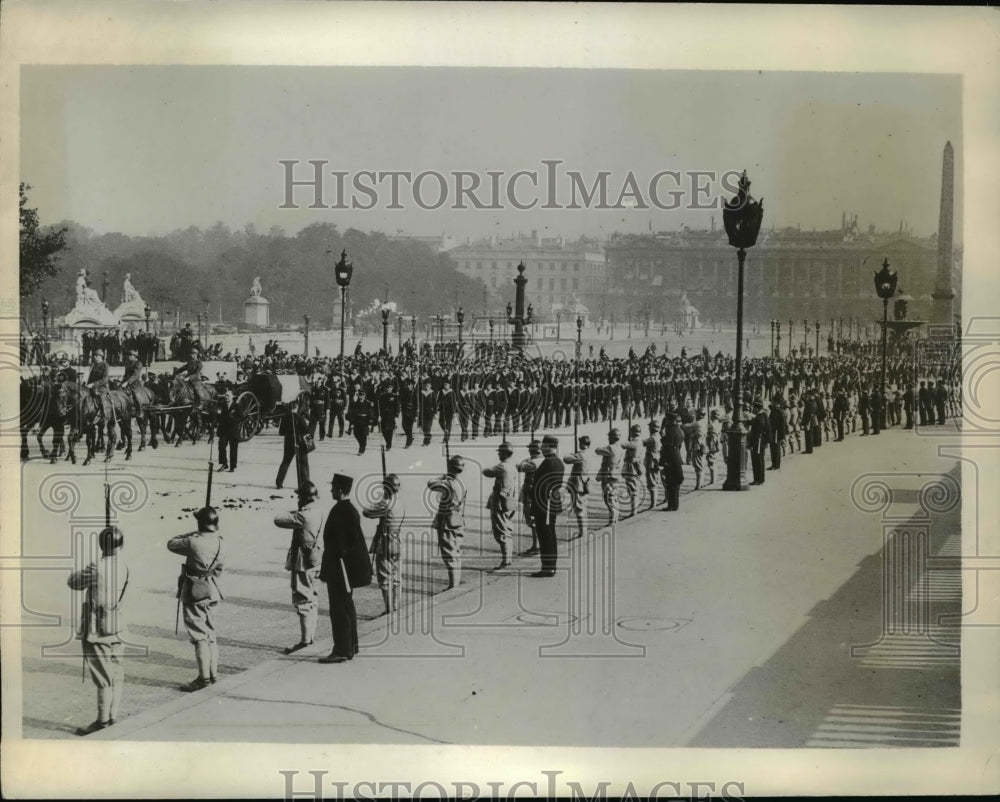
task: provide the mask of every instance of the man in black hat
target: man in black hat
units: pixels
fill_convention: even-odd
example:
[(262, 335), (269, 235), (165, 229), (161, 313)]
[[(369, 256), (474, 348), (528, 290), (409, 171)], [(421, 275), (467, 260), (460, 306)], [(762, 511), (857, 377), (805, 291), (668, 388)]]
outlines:
[(464, 535), (464, 512), (467, 490), (458, 477), (464, 470), (464, 459), (459, 455), (452, 455), (447, 463), (447, 471), (445, 475), (427, 482), (428, 489), (441, 493), (433, 524), (438, 536), (438, 542), (441, 556), (448, 573), (448, 590), (461, 584), (462, 560), (461, 548)]
[(541, 445), (543, 458), (535, 472), (533, 490), (541, 560), (541, 570), (532, 574), (533, 577), (555, 577), (557, 563), (557, 552), (556, 529), (557, 517), (562, 511), (562, 490), (565, 471), (564, 462), (558, 457), (558, 438), (551, 435), (545, 435)]
[(280, 464), (276, 478), (276, 488), (281, 490), (288, 469), (294, 458), (296, 464), (297, 486), (310, 480), (308, 460), (305, 443), (305, 436), (308, 432), (308, 421), (298, 409), (298, 399), (291, 399), (279, 425), (278, 433), (283, 436), (284, 442), (283, 458)]
[(501, 561), (494, 570), (499, 570), (507, 567), (511, 564), (510, 555), (513, 517), (516, 510), (517, 482), (516, 468), (510, 460), (513, 453), (513, 446), (507, 441), (500, 443), (497, 450), (500, 462), (493, 466), (484, 468), (482, 472), (484, 477), (494, 479), (494, 485), (485, 507), (490, 511), (490, 517), (492, 533), (501, 550)]
[(320, 538), (322, 515), (316, 503), (319, 495), (316, 485), (310, 481), (304, 483), (297, 488), (298, 505), (297, 510), (278, 514), (274, 519), (275, 527), (292, 530), (292, 537), (285, 563), (285, 570), (290, 572), (290, 583), (292, 599), (300, 623), (300, 639), (296, 644), (283, 650), (285, 654), (292, 654), (312, 644), (314, 640), (318, 614), (318, 582), (323, 550), (323, 544)]
[(199, 677), (180, 687), (182, 691), (191, 692), (203, 689), (216, 682), (219, 658), (215, 618), (217, 604), (223, 598), (216, 580), (223, 570), (222, 536), (218, 534), (219, 516), (214, 507), (200, 508), (194, 515), (198, 525), (197, 531), (169, 539), (167, 546), (168, 550), (186, 557), (178, 583), (178, 598), (182, 606), (184, 623), (194, 648)]
[(235, 402), (232, 389), (228, 389), (216, 399), (218, 447), (220, 470), (228, 470), (233, 473), (237, 466), (239, 439), (239, 421), (241, 413)]
[(353, 478), (339, 473), (334, 475), (331, 484), (331, 491), (335, 504), (327, 518), (323, 533), (323, 552), (320, 577), (327, 585), (333, 644), (330, 654), (319, 659), (319, 663), (334, 664), (351, 660), (359, 652), (356, 609), (344, 560), (351, 558), (351, 544), (363, 539), (359, 514), (352, 504), (349, 497), (353, 484)]
[(83, 570), (72, 572), (67, 581), (70, 588), (87, 593), (77, 637), (81, 640), (84, 660), (97, 690), (98, 717), (91, 724), (76, 730), (77, 735), (85, 736), (114, 724), (118, 718), (124, 686), (124, 656), (122, 603), (128, 582), (128, 568), (119, 553), (123, 546), (123, 533), (116, 527), (108, 527), (99, 534), (100, 558), (89, 564)]

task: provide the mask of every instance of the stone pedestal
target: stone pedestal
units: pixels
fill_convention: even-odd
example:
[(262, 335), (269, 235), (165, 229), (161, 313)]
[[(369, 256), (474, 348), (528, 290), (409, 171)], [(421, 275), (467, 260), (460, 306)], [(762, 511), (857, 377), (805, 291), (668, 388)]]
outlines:
[(265, 298), (261, 296), (251, 296), (245, 300), (244, 305), (245, 319), (245, 323), (250, 326), (254, 326), (263, 327), (269, 325), (269, 301)]

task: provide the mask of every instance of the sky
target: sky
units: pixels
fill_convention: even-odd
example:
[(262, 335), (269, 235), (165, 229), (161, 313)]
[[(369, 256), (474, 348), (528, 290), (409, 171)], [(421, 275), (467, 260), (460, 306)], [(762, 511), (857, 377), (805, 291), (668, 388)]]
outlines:
[[(937, 231), (943, 146), (949, 139), (956, 149), (956, 242), (961, 240), (962, 113), (960, 76), (838, 73), (459, 68), (25, 66), (21, 83), (21, 180), (33, 185), (31, 199), (45, 223), (68, 219), (99, 232), (157, 234), (194, 225), (205, 228), (220, 221), (232, 228), (281, 226), (290, 234), (315, 221), (370, 231), (464, 237), (535, 231), (548, 235), (605, 237), (616, 231), (670, 230), (721, 226), (721, 211), (696, 207), (730, 193), (717, 181), (698, 179), (710, 193), (694, 195), (689, 171), (748, 171), (754, 196), (764, 198), (764, 227), (839, 228), (842, 211), (857, 215), (860, 226), (895, 231), (903, 219), (919, 237)], [(350, 183), (360, 171), (437, 171), (449, 181), (445, 204), (434, 211), (420, 207), (409, 184), (400, 185), (399, 209), (392, 209), (388, 182), (377, 184), (378, 202), (370, 209), (307, 208), (315, 198), (310, 188), (293, 190), (298, 209), (281, 209), (286, 193), (284, 160), (296, 160), (295, 179), (313, 177), (309, 160), (325, 160), (323, 203), (337, 204), (333, 170), (347, 173), (347, 202), (371, 203), (370, 195), (351, 192)], [(660, 179), (658, 198), (667, 205), (671, 190), (681, 190), (680, 208), (567, 209), (571, 183), (565, 171), (577, 171), (589, 188), (598, 171), (608, 171), (609, 203), (614, 205), (630, 171), (636, 178), (640, 202), (653, 206), (648, 183), (661, 170), (681, 173)], [(502, 172), (500, 209), (457, 208), (453, 171), (469, 171), (481, 178), (480, 202), (491, 204), (488, 171)], [(520, 178), (514, 199), (538, 204), (532, 210), (515, 209), (504, 193), (510, 177), (521, 169), (539, 174), (539, 190)], [(560, 160), (556, 208), (541, 209), (547, 198), (545, 160)], [(422, 183), (425, 205), (439, 198), (437, 182)]]

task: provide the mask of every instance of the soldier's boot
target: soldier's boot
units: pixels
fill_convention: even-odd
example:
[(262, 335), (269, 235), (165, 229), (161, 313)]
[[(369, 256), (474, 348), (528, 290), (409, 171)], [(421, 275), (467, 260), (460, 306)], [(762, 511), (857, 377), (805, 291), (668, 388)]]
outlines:
[(195, 651), (195, 656), (199, 674), (197, 678), (186, 684), (181, 686), (179, 689), (185, 692), (194, 692), (208, 687), (211, 683), (211, 647), (207, 641), (198, 641), (194, 643)]
[(109, 712), (109, 724), (115, 724), (120, 717), (120, 710), (124, 687), (124, 678), (119, 678), (112, 681), (110, 689), (111, 698)]
[(702, 472), (696, 470), (695, 475), (695, 483), (694, 490), (699, 490), (701, 486), (701, 480)]
[(510, 566), (511, 562), (509, 556), (509, 548), (507, 543), (500, 543), (501, 556), (501, 560), (494, 570), (499, 570)]
[(583, 537), (586, 531), (587, 522), (583, 515), (576, 515), (577, 531), (576, 539), (584, 538)]
[(80, 736), (85, 736), (103, 729), (107, 727), (112, 723), (110, 718), (111, 698), (111, 687), (105, 688), (97, 687), (98, 718), (90, 724), (85, 727), (81, 727), (76, 729), (75, 733)]
[(715, 480), (715, 472), (714, 467), (709, 469), (709, 484), (714, 484)]
[(209, 675), (210, 681), (213, 685), (217, 680), (219, 661), (219, 650), (217, 641), (214, 640), (209, 643)]
[(650, 499), (649, 509), (655, 508), (657, 500), (657, 493), (655, 487), (648, 487), (648, 492)]
[(448, 580), (447, 589), (451, 589), (455, 587), (456, 583), (455, 569), (449, 565), (447, 568)]

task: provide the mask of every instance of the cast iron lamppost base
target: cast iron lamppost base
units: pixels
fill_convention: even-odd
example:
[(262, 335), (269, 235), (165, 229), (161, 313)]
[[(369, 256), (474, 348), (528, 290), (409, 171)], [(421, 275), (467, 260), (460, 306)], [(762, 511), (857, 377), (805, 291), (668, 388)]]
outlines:
[(748, 489), (745, 474), (744, 459), (746, 444), (746, 433), (743, 427), (742, 416), (743, 301), (746, 248), (754, 246), (761, 226), (763, 211), (762, 201), (755, 201), (749, 193), (750, 183), (744, 171), (740, 179), (738, 194), (724, 205), (723, 220), (730, 245), (738, 249), (738, 269), (735, 373), (732, 422), (728, 432), (729, 439), (727, 477), (723, 485), (723, 490), (740, 491)]

